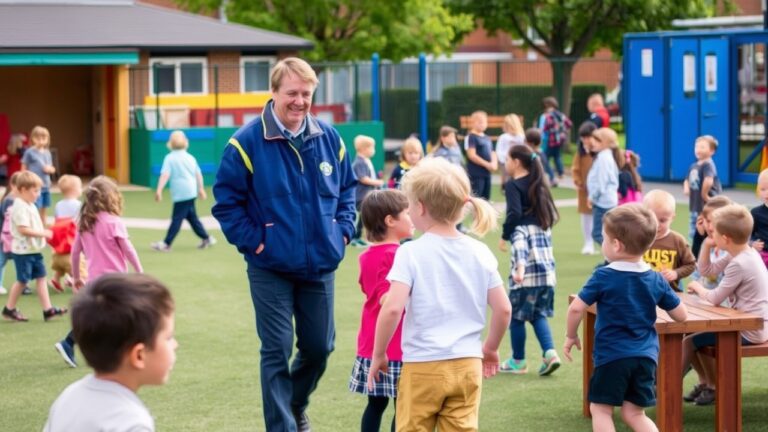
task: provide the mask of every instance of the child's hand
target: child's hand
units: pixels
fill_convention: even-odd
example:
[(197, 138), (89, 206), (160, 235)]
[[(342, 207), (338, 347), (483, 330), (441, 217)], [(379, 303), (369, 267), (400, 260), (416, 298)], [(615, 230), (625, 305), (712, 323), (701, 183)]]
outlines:
[(701, 296), (701, 292), (706, 292), (707, 290), (698, 281), (692, 281), (688, 283), (687, 288), (688, 293), (693, 294), (695, 294)]
[(374, 354), (372, 360), (367, 382), (367, 386), (370, 391), (372, 391), (374, 387), (374, 382), (380, 381), (379, 372), (384, 373), (388, 373), (388, 363), (386, 355), (378, 356)]
[(678, 274), (676, 271), (669, 269), (664, 269), (660, 271), (660, 272), (666, 281), (670, 282), (674, 281), (678, 279)]
[(73, 290), (75, 293), (79, 292), (79, 290), (83, 288), (85, 284), (84, 280), (81, 278), (79, 278), (75, 280), (73, 284)]
[(500, 239), (498, 245), (499, 250), (503, 252), (507, 252), (508, 250), (507, 244), (506, 240), (502, 239)]
[(705, 226), (704, 225), (704, 219), (702, 216), (698, 216), (695, 223), (695, 227), (698, 233), (701, 235), (705, 234), (706, 230)]
[(44, 165), (43, 168), (42, 167), (44, 173), (49, 174), (54, 174), (56, 171), (55, 167), (52, 165)]
[(205, 189), (203, 189), (201, 188), (198, 192), (198, 196), (201, 200), (205, 200), (207, 199), (207, 195)]
[(592, 201), (589, 198), (587, 201), (587, 207), (588, 209), (592, 209), (593, 207)]
[(711, 237), (706, 237), (702, 243), (702, 246), (705, 246), (710, 248), (714, 248), (716, 245), (714, 239)]
[(483, 366), (483, 374), (484, 378), (490, 378), (498, 373), (500, 364), (500, 360), (498, 350), (489, 350), (484, 347), (483, 350), (483, 358), (482, 362)]
[(582, 350), (580, 340), (578, 336), (572, 338), (566, 335), (566, 337), (563, 348), (563, 352), (566, 358), (569, 362), (572, 361), (571, 348), (575, 346), (578, 350)]
[(155, 201), (157, 202), (161, 202), (162, 200), (162, 192), (160, 191), (156, 191), (155, 194)]
[(752, 244), (752, 246), (756, 251), (760, 251), (764, 250), (764, 243), (763, 241), (758, 239), (759, 240), (755, 240)]
[(517, 267), (517, 268), (513, 276), (513, 281), (517, 284), (521, 284), (523, 281), (525, 273), (525, 267), (520, 266), (522, 267)]
[(53, 237), (53, 231), (49, 229), (45, 229), (43, 230), (44, 238), (48, 239), (52, 239)]

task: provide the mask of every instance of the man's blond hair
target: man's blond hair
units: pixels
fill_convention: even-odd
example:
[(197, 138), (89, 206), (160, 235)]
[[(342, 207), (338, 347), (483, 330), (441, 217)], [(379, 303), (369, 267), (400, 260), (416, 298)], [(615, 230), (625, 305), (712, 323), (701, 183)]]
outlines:
[(270, 80), (271, 90), (274, 92), (278, 91), (284, 78), (288, 75), (294, 75), (305, 82), (310, 83), (315, 87), (316, 87), (319, 81), (315, 72), (307, 62), (297, 57), (287, 57), (287, 58), (280, 60), (273, 68), (270, 75)]

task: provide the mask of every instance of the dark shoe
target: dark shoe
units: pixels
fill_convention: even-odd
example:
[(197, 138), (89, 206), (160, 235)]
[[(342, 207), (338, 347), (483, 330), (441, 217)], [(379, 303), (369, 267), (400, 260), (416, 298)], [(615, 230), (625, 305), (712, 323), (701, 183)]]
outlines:
[(75, 368), (77, 367), (74, 350), (72, 345), (65, 340), (58, 342), (54, 345), (56, 350), (70, 367)]
[(686, 395), (683, 396), (684, 401), (689, 402), (694, 402), (696, 398), (700, 395), (705, 386), (704, 384), (696, 384), (692, 390)]
[(50, 309), (46, 310), (43, 311), (43, 316), (45, 321), (48, 321), (53, 318), (59, 316), (66, 314), (69, 311), (65, 308), (63, 308), (51, 307)]
[(2, 316), (7, 319), (14, 321), (25, 322), (29, 320), (16, 308), (12, 309), (6, 308), (8, 307), (3, 307)]
[(710, 405), (715, 403), (715, 390), (710, 388), (703, 388), (700, 394), (694, 401), (695, 405), (701, 406)]
[(297, 432), (311, 432), (311, 426), (306, 412), (300, 412), (298, 409), (292, 408), (292, 412), (296, 423)]
[(202, 240), (200, 244), (196, 247), (199, 249), (206, 249), (211, 247), (218, 243), (217, 242), (217, 241), (214, 237), (210, 236), (206, 239)]

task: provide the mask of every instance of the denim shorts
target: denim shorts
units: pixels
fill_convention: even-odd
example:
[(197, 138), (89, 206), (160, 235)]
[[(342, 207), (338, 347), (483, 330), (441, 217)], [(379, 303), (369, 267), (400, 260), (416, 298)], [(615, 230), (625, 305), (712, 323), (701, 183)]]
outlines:
[(625, 400), (641, 407), (650, 407), (656, 405), (655, 390), (655, 378), (656, 364), (654, 360), (646, 357), (631, 357), (616, 360), (596, 367), (590, 380), (589, 387), (588, 400), (592, 403), (615, 406), (622, 406)]
[(42, 188), (39, 196), (35, 203), (38, 209), (41, 208), (51, 208), (51, 199), (50, 192), (49, 188)]
[(33, 254), (14, 254), (13, 258), (17, 275), (16, 278), (17, 281), (25, 284), (31, 280), (42, 278), (46, 276), (46, 270), (42, 254), (40, 253), (35, 253)]
[[(705, 333), (700, 333), (693, 336), (692, 339), (693, 344), (697, 350), (700, 348), (707, 346), (715, 346), (717, 337), (716, 333), (712, 332)], [(741, 339), (741, 345), (753, 345), (753, 343), (749, 341), (742, 336)]]

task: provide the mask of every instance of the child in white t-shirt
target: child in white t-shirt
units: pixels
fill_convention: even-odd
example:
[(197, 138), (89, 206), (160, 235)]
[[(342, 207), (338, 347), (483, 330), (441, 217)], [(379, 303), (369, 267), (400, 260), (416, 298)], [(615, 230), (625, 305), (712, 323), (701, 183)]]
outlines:
[[(403, 366), (398, 387), (396, 430), (433, 430), (436, 424), (439, 430), (477, 430), (482, 378), (495, 375), (499, 369), (498, 347), (511, 318), (511, 307), (498, 272), (498, 261), (485, 244), (458, 231), (455, 224), (463, 218), (465, 205), (470, 202), (475, 208), (475, 219), (470, 230), (480, 235), (495, 227), (497, 212), (484, 200), (471, 196), (469, 179), (462, 169), (441, 158), (428, 158), (415, 167), (403, 179), (402, 188), (409, 200), (409, 214), (415, 227), (424, 233), (420, 238), (404, 244), (397, 251), (392, 268), (387, 278), (391, 284), (388, 298), (382, 306), (377, 323), (373, 357), (367, 383), (370, 389), (379, 377), (378, 371), (387, 372), (386, 349), (404, 310), (405, 314), (402, 336)], [(486, 341), (482, 343), (482, 333), (486, 323), (486, 308), (489, 304), (492, 311), (490, 327)]]

